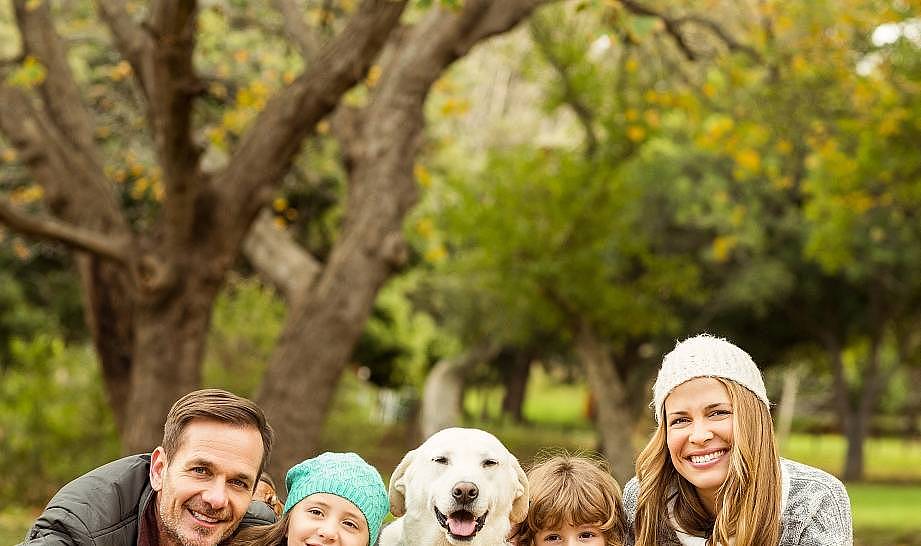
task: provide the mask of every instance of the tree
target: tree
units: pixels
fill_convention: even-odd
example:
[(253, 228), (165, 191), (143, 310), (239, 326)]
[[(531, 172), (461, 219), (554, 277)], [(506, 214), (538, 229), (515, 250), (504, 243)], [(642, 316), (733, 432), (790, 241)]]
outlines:
[[(275, 279), (288, 302), (286, 322), (258, 398), (283, 438), (271, 469), (279, 472), (314, 448), (333, 387), (357, 340), (379, 287), (403, 260), (401, 221), (417, 197), (411, 169), (425, 121), (422, 108), (430, 87), (448, 65), (484, 39), (511, 28), (541, 4), (541, 0), (470, 1), (457, 8), (433, 7), (416, 23), (395, 32), (407, 1), (367, 0), (356, 6), (339, 31), (318, 49), (313, 49), (315, 33), (299, 33), (298, 51), (306, 52), (306, 68), (270, 97), (257, 100), (251, 116), (225, 161), (210, 164), (202, 154), (202, 129), (197, 120), (201, 95), (212, 88), (195, 65), (201, 9), (194, 0), (153, 2), (146, 11), (122, 2), (97, 1), (98, 17), (109, 27), (120, 70), (131, 75), (145, 116), (151, 155), (157, 166), (162, 200), (142, 222), (128, 215), (106, 166), (109, 151), (97, 133), (96, 112), (87, 106), (81, 79), (69, 63), (67, 41), (57, 32), (50, 3), (16, 0), (13, 7), (23, 46), (17, 60), (4, 63), (4, 81), (0, 86), (0, 128), (44, 194), (43, 210), (26, 209), (0, 200), (0, 219), (15, 231), (64, 243), (76, 251), (87, 317), (126, 452), (148, 450), (159, 437), (163, 418), (172, 400), (199, 385), (203, 349), (214, 299), (261, 209), (267, 204), (307, 138), (331, 112), (350, 181), (340, 234), (323, 265), (277, 239), (270, 249), (290, 251), (275, 258)], [(379, 79), (364, 109), (338, 108), (345, 93), (363, 79), (380, 50), (386, 50)], [(285, 11), (286, 29), (297, 31), (298, 14)]]

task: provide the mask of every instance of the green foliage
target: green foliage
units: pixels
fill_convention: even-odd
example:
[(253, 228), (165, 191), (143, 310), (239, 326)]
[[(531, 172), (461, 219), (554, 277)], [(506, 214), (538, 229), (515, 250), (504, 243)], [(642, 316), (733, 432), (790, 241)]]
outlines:
[(84, 471), (118, 457), (119, 448), (114, 425), (102, 388), (102, 383), (92, 351), (88, 346), (67, 346), (61, 339), (42, 333), (27, 341), (16, 337), (11, 343), (12, 355), (19, 365), (0, 374), (0, 457), (0, 505), (39, 505), (45, 503), (60, 486)]
[(203, 374), (203, 385), (224, 388), (244, 396), (254, 396), (260, 383), (263, 373), (281, 329), (285, 311), (284, 304), (273, 290), (255, 279), (232, 278), (216, 300), (212, 317), (212, 326), (209, 335)]

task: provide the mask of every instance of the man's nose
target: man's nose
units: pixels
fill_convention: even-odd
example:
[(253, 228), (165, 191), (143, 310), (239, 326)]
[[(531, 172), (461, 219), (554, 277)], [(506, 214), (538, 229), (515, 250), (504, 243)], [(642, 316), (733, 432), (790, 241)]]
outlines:
[(202, 499), (209, 504), (212, 509), (216, 510), (220, 510), (224, 508), (228, 505), (229, 499), (226, 486), (223, 482), (214, 479), (202, 493)]

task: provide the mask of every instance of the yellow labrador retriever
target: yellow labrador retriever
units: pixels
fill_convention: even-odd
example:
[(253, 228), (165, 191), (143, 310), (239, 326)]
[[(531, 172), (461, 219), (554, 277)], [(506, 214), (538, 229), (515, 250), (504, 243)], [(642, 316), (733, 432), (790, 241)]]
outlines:
[(391, 511), (398, 519), (384, 529), (379, 542), (380, 546), (489, 546), (505, 544), (512, 524), (522, 522), (527, 515), (529, 494), (527, 478), (518, 461), (498, 439), (490, 433), (476, 429), (450, 428), (435, 433), (420, 446), (406, 454), (391, 476), (389, 491)]

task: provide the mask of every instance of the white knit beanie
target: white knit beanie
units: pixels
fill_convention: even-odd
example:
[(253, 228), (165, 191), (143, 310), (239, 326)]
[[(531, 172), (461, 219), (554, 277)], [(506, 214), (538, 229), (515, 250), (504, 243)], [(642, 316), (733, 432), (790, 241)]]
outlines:
[(769, 409), (770, 405), (761, 373), (749, 355), (737, 346), (724, 339), (714, 337), (708, 334), (701, 334), (678, 343), (674, 349), (664, 357), (658, 376), (653, 388), (653, 403), (657, 424), (661, 419), (665, 399), (675, 388), (689, 380), (699, 377), (717, 377), (732, 380), (753, 392)]

